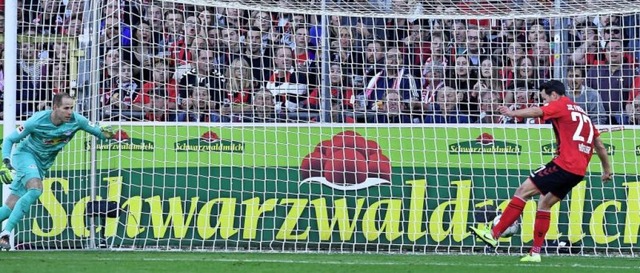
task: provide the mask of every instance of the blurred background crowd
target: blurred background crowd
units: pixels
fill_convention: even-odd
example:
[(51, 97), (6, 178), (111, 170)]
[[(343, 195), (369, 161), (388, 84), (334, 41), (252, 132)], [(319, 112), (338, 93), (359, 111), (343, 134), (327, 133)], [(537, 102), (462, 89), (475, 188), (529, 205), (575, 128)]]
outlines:
[[(570, 97), (585, 109), (595, 124), (635, 124), (640, 122), (640, 76), (638, 68), (640, 55), (639, 15), (635, 13), (564, 18), (560, 23), (551, 18), (525, 19), (504, 18), (475, 20), (429, 19), (427, 14), (397, 18), (328, 16), (327, 41), (322, 43), (321, 16), (193, 5), (151, 0), (101, 0), (95, 21), (89, 0), (18, 0), (17, 115), (23, 120), (36, 111), (49, 108), (52, 95), (67, 91), (78, 99), (78, 111), (87, 112), (97, 103), (101, 120), (200, 122), (296, 122), (393, 123), (540, 123), (544, 121), (505, 118), (495, 111), (499, 105), (508, 105), (514, 109), (542, 104), (537, 86), (554, 76), (560, 68)], [(393, 10), (395, 4), (420, 11), (421, 2), (402, 0), (376, 1), (343, 1), (345, 5), (367, 5), (383, 14)], [(451, 6), (437, 9), (438, 14), (453, 14), (483, 2), (451, 0)], [(557, 25), (562, 26), (564, 40), (554, 40)], [(3, 68), (0, 72), (0, 94), (13, 91), (4, 89)], [(99, 52), (90, 52), (91, 42), (99, 39)], [(562, 56), (553, 53), (560, 45), (567, 50)], [(0, 31), (4, 34), (4, 14), (0, 14)], [(0, 70), (4, 65), (4, 51)]]

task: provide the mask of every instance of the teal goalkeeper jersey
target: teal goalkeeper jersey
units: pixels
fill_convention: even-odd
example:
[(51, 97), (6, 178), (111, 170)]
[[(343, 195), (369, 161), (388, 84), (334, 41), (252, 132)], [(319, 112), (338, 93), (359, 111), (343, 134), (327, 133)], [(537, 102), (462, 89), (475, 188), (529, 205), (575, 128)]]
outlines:
[(36, 113), (20, 126), (3, 141), (2, 146), (2, 158), (10, 158), (12, 153), (13, 145), (17, 143), (16, 152), (26, 152), (32, 154), (38, 163), (41, 170), (48, 170), (52, 165), (57, 155), (72, 138), (78, 130), (83, 130), (101, 139), (105, 139), (98, 125), (91, 124), (88, 119), (78, 113), (74, 112), (69, 122), (56, 126), (51, 121), (52, 110), (44, 110)]

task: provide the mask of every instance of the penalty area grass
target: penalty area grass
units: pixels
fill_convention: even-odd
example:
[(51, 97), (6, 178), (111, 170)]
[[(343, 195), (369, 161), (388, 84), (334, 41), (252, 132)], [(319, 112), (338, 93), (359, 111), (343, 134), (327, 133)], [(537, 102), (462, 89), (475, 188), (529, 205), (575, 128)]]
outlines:
[(640, 272), (640, 260), (635, 258), (577, 256), (543, 256), (543, 262), (539, 264), (525, 264), (519, 262), (519, 256), (495, 255), (377, 254), (358, 254), (290, 253), (279, 253), (191, 252), (135, 251), (13, 251), (9, 252), (3, 251), (0, 255), (0, 272), (15, 273), (49, 272), (54, 273), (85, 272), (99, 273), (136, 272), (226, 272), (257, 273), (265, 272), (284, 273), (352, 272), (380, 273), (397, 272), (423, 272), (452, 273), (467, 272), (482, 273), (543, 272), (566, 273), (605, 272), (609, 273)]

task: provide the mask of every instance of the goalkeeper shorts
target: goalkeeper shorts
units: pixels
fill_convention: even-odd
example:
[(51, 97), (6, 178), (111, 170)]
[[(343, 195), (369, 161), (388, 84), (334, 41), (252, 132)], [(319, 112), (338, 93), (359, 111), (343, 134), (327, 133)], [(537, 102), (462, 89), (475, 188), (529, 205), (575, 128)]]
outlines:
[(11, 161), (15, 171), (14, 179), (10, 186), (11, 194), (15, 195), (19, 197), (23, 196), (27, 191), (26, 186), (27, 182), (32, 179), (37, 178), (42, 180), (44, 176), (44, 172), (37, 162), (34, 155), (30, 153), (26, 152), (16, 152), (12, 155), (12, 159)]

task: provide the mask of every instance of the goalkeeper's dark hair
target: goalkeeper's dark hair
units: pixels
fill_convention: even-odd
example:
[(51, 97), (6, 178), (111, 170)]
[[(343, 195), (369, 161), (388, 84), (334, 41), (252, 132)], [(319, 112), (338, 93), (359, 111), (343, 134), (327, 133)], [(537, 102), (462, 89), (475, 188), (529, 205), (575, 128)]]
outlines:
[(561, 81), (555, 80), (551, 80), (544, 83), (540, 86), (539, 90), (545, 92), (545, 94), (550, 95), (551, 95), (552, 92), (556, 92), (558, 95), (562, 96), (566, 94), (566, 89), (565, 85)]
[(53, 106), (56, 107), (61, 105), (64, 98), (69, 98), (73, 99), (73, 97), (67, 93), (63, 92), (56, 94), (53, 98)]

